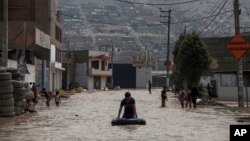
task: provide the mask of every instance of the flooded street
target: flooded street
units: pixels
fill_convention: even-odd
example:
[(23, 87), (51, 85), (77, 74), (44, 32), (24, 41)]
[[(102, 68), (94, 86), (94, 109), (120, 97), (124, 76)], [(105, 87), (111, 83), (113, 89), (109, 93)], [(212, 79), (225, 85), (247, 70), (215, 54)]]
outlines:
[(37, 108), (39, 113), (27, 113), (23, 115), (12, 118), (0, 118), (0, 141), (116, 141), (121, 140), (125, 141), (129, 140), (138, 141), (219, 141), (225, 141), (229, 140), (229, 124), (237, 124), (232, 112), (220, 112), (212, 108), (199, 108), (195, 110), (191, 109), (181, 109), (179, 104), (172, 94), (169, 97), (169, 101), (167, 101), (167, 108), (160, 108), (160, 90), (154, 90), (150, 96), (146, 90), (131, 90), (132, 97), (135, 97), (138, 117), (143, 118), (147, 121), (147, 125), (143, 126), (132, 125), (128, 126), (111, 126), (111, 120), (117, 116), (119, 105), (124, 96), (125, 90), (120, 91), (115, 91), (99, 92), (87, 94), (88, 93), (74, 95), (69, 99), (64, 99), (59, 108), (54, 105), (54, 99), (51, 108), (46, 108), (45, 104), (39, 104)]

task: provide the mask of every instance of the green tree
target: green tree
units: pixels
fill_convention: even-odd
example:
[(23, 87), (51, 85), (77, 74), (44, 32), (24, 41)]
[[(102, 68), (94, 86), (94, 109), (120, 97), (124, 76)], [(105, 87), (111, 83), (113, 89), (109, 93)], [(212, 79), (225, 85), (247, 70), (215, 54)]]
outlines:
[(174, 58), (174, 68), (173, 79), (175, 83), (177, 88), (181, 88), (180, 87), (183, 83), (183, 77), (179, 70), (179, 65), (178, 58), (179, 60), (178, 55), (182, 45), (182, 41), (185, 39), (185, 35), (183, 34), (181, 34), (176, 42), (173, 52)]
[(177, 41), (174, 50), (173, 54), (175, 59), (174, 60), (176, 67), (174, 74), (175, 73), (176, 73), (175, 78), (178, 82), (178, 83), (183, 84), (183, 80), (184, 81), (189, 85), (195, 84), (196, 85), (198, 84), (201, 77), (203, 75), (209, 70), (211, 62), (211, 59), (207, 49), (204, 43), (200, 37), (194, 32), (185, 35), (181, 35)]

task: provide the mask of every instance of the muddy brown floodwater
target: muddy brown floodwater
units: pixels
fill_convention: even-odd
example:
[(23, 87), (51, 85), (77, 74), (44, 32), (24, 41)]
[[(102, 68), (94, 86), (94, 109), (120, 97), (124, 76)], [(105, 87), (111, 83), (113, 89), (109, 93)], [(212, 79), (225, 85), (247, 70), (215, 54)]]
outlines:
[(29, 113), (13, 118), (0, 118), (0, 141), (121, 141), (125, 141), (129, 140), (136, 141), (229, 141), (229, 124), (237, 124), (233, 113), (219, 111), (212, 108), (206, 107), (195, 109), (181, 109), (179, 104), (171, 93), (167, 104), (167, 108), (160, 108), (160, 90), (154, 90), (150, 96), (146, 90), (130, 90), (136, 101), (137, 112), (139, 117), (143, 118), (147, 121), (147, 125), (143, 126), (136, 125), (124, 126), (111, 126), (111, 120), (117, 116), (120, 101), (124, 96), (125, 90), (120, 91), (113, 91), (99, 92), (88, 94), (87, 93), (75, 95), (68, 99), (64, 99), (59, 108), (54, 105), (48, 108), (43, 104), (37, 105), (38, 113)]

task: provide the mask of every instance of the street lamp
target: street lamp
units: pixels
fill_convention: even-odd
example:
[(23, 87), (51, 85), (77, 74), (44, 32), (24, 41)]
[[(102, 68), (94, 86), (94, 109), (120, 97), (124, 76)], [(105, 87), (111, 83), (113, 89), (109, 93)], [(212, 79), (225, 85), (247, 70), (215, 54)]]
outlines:
[(69, 77), (70, 71), (70, 65), (69, 67), (70, 63), (70, 60), (71, 56), (70, 52), (69, 39), (67, 42), (67, 52), (66, 56), (67, 60), (67, 87), (66, 85), (67, 90), (71, 89), (69, 88), (69, 84), (70, 80), (69, 82), (70, 76)]

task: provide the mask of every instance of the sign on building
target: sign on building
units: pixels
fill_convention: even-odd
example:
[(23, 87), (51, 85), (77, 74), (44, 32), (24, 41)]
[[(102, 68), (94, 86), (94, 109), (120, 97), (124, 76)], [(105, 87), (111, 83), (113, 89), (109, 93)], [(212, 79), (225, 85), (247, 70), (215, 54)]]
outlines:
[(134, 56), (133, 59), (133, 66), (136, 67), (152, 67), (153, 65), (154, 60), (153, 56), (148, 55), (150, 56), (142, 55), (136, 55), (138, 56)]

